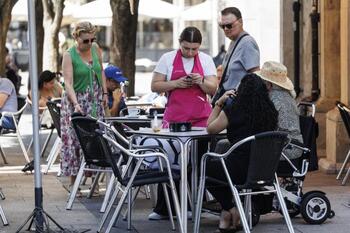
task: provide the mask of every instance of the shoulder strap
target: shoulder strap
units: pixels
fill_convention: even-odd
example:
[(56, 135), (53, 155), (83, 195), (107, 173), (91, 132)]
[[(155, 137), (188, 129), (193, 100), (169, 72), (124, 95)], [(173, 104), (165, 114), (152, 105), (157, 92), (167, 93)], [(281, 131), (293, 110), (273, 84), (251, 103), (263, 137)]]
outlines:
[(237, 46), (243, 37), (247, 36), (248, 35), (250, 34), (245, 34), (241, 36), (235, 44), (234, 48), (233, 48), (231, 53), (227, 61), (225, 68), (223, 72), (222, 77), (220, 81), (219, 87), (222, 87), (223, 86), (223, 82), (224, 82), (227, 71), (230, 61), (231, 58)]

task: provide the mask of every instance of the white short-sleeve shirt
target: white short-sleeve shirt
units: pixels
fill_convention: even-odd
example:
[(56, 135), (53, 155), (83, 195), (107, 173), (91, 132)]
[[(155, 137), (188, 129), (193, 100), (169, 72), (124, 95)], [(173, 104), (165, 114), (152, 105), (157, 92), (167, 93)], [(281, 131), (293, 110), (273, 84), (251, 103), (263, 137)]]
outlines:
[[(166, 75), (166, 80), (170, 80), (173, 69), (173, 62), (175, 58), (177, 51), (178, 50), (174, 50), (166, 53), (162, 55), (155, 68), (154, 71), (161, 74)], [(203, 69), (204, 75), (204, 77), (211, 76), (216, 76), (216, 70), (215, 65), (211, 56), (202, 52), (199, 52), (198, 55)], [(185, 72), (188, 74), (190, 74), (193, 68), (194, 64), (194, 58), (188, 58), (182, 57), (182, 61), (184, 66)]]

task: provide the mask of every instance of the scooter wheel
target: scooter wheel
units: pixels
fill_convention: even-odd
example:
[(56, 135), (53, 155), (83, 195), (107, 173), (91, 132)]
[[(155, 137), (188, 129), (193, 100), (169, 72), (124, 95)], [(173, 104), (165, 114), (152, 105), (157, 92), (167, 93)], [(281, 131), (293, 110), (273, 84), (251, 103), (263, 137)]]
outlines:
[(325, 220), (331, 216), (331, 210), (330, 203), (328, 199), (324, 194), (317, 192), (313, 193), (308, 194), (310, 195), (305, 194), (303, 199), (301, 203), (300, 210), (303, 218), (307, 223), (312, 224), (322, 224)]

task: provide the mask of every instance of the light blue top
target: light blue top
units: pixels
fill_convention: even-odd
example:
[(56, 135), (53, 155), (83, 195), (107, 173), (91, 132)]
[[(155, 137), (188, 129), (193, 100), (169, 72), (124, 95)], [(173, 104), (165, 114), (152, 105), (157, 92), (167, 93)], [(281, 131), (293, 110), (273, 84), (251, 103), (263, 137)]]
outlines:
[[(253, 68), (260, 66), (260, 53), (259, 48), (255, 40), (252, 36), (248, 35), (240, 40), (230, 60), (228, 69), (224, 79), (223, 84), (225, 90), (229, 90), (234, 88), (237, 89), (239, 85), (242, 78), (248, 73), (247, 71)], [(238, 39), (247, 33), (243, 31), (235, 41), (231, 41), (228, 51), (223, 61), (223, 71), (226, 66), (228, 61), (227, 61)]]
[(8, 95), (8, 97), (3, 107), (1, 109), (0, 107), (0, 112), (16, 112), (17, 110), (17, 97), (15, 88), (13, 84), (9, 79), (0, 77), (0, 93)]

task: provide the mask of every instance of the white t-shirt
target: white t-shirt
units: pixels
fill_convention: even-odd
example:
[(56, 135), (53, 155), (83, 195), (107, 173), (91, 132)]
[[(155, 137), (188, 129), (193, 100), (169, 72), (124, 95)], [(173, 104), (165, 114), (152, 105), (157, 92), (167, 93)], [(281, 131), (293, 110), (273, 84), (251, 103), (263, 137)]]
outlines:
[[(166, 80), (170, 80), (173, 69), (173, 62), (175, 58), (177, 51), (178, 50), (174, 50), (166, 53), (162, 55), (155, 68), (154, 72), (155, 72), (166, 75)], [(204, 75), (204, 77), (209, 76), (216, 76), (216, 69), (212, 57), (202, 52), (199, 52), (198, 55), (203, 69)], [(188, 74), (190, 74), (193, 68), (194, 64), (194, 58), (188, 58), (182, 57), (182, 61), (184, 66), (185, 72)]]

